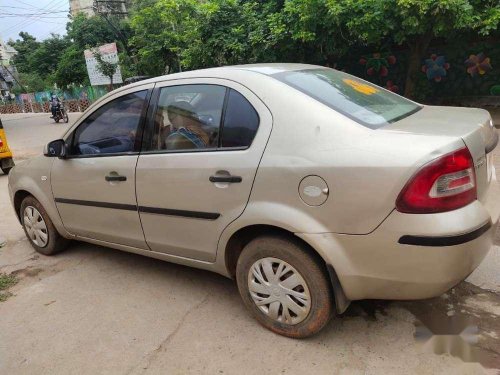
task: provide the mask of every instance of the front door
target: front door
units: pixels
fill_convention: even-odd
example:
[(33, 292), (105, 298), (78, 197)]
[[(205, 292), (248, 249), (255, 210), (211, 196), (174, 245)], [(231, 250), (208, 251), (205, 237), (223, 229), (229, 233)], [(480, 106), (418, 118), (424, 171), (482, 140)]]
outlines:
[(186, 79), (179, 82), (172, 81), (156, 88), (157, 103), (150, 124), (150, 136), (145, 149), (139, 157), (137, 168), (137, 197), (141, 221), (148, 246), (154, 251), (206, 261), (214, 261), (219, 238), (224, 228), (240, 215), (247, 204), (257, 169), (272, 127), (272, 118), (270, 112), (254, 94), (244, 87), (230, 81), (211, 79), (205, 79), (190, 83)]
[(66, 159), (55, 159), (51, 172), (51, 182), (55, 201), (65, 227), (68, 231), (76, 236), (147, 249), (138, 213), (135, 192), (135, 170), (140, 149), (143, 121), (147, 108), (148, 87), (138, 91), (134, 91), (111, 98), (88, 116), (72, 131), (66, 140), (68, 147), (68, 154)]

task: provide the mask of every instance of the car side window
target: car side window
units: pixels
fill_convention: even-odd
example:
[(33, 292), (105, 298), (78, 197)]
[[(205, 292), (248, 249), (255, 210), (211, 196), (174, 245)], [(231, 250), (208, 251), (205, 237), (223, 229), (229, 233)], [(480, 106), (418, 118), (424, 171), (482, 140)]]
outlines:
[(193, 84), (191, 85), (184, 85), (165, 87), (160, 90), (159, 98), (154, 120), (154, 131), (150, 150), (155, 151), (163, 150), (168, 151), (209, 149), (218, 147), (219, 137), (219, 131), (223, 109), (226, 88), (222, 86), (205, 84)]
[(147, 90), (137, 92), (128, 94), (109, 102), (102, 106), (86, 118), (78, 127), (75, 131), (71, 148), (70, 155), (96, 155), (105, 154), (128, 153), (136, 150), (135, 144), (141, 140), (136, 139), (143, 109), (146, 102)]
[(221, 144), (222, 147), (249, 147), (253, 141), (259, 125), (259, 117), (257, 112), (245, 97), (237, 91), (230, 89), (227, 100), (227, 105), (225, 111)]

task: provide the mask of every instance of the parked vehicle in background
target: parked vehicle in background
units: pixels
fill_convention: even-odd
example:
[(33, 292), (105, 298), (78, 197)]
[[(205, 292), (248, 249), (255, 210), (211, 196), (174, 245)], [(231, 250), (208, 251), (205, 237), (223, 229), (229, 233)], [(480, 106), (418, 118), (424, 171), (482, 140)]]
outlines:
[(423, 106), (349, 74), (322, 67), (298, 64), (265, 64), (218, 68), (174, 74), (130, 84), (112, 92), (90, 107), (62, 138), (49, 143), (45, 155), (15, 167), (9, 178), (9, 189), (14, 208), (34, 249), (48, 256), (63, 250), (71, 238), (216, 272), (235, 279), (245, 305), (262, 325), (280, 334), (298, 339), (316, 333), (328, 322), (333, 312), (343, 313), (353, 299), (419, 299), (440, 295), (467, 277), (478, 266), (491, 247), (500, 212), (500, 194), (491, 157), (499, 139), (487, 110)]
[(137, 82), (145, 80), (151, 78), (151, 76), (134, 76), (132, 77), (127, 78), (124, 80), (124, 84), (126, 85)]
[(6, 135), (1, 119), (0, 120), (0, 168), (4, 174), (8, 174), (14, 165), (13, 156), (11, 151), (8, 145)]

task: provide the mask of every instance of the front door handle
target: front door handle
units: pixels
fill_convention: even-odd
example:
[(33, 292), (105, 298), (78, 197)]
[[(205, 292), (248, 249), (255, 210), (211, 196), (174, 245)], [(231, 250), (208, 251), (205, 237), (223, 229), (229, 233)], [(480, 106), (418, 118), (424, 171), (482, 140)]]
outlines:
[(214, 182), (213, 183), (217, 182), (234, 183), (241, 183), (242, 181), (242, 177), (238, 176), (233, 176), (229, 175), (227, 176), (210, 176), (209, 178), (210, 182)]
[(106, 181), (111, 182), (120, 181), (120, 182), (128, 180), (126, 176), (124, 176), (113, 174), (109, 174), (111, 175), (106, 175), (105, 178)]

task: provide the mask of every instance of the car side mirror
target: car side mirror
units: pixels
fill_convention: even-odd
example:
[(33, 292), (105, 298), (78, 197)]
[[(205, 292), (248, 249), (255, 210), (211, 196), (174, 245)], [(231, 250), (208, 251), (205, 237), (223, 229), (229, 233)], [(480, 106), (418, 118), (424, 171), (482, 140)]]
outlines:
[(54, 157), (65, 158), (66, 156), (66, 145), (64, 140), (60, 139), (49, 142), (45, 148), (44, 153), (45, 156), (50, 157)]

